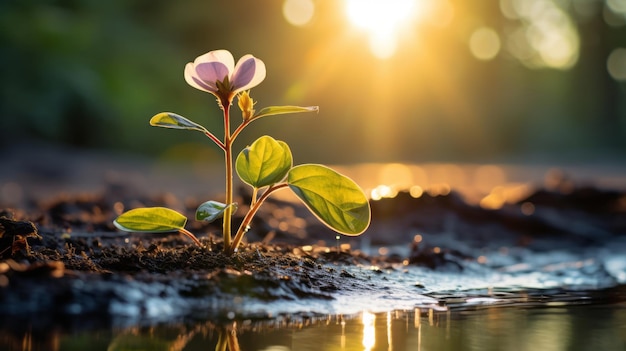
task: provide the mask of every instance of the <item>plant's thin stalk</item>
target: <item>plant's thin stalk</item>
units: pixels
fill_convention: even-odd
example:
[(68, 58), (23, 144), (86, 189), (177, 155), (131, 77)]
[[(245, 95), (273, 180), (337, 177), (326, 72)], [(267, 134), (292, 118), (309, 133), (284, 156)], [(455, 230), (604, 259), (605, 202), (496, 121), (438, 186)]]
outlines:
[(234, 253), (236, 250), (248, 229), (248, 227), (252, 219), (262, 204), (269, 196), (269, 195), (275, 191), (288, 187), (288, 183), (282, 183), (278, 184), (274, 184), (267, 189), (250, 209), (244, 218), (232, 242), (231, 249), (230, 253)]
[(201, 247), (202, 247), (202, 245), (201, 243), (194, 234), (190, 232), (183, 228), (179, 228), (179, 233), (191, 239), (196, 244)]
[(258, 189), (257, 187), (253, 187), (253, 190), (251, 202), (251, 208), (257, 201), (258, 193)]
[(211, 132), (207, 131), (204, 134), (208, 137), (219, 147), (223, 150), (225, 151), (225, 147), (224, 143), (212, 134)]
[(236, 330), (236, 324), (237, 323), (233, 324), (233, 328), (231, 330), (227, 331), (228, 333), (227, 339), (228, 347), (229, 351), (240, 351), (240, 347), (239, 347), (237, 335)]
[[(230, 130), (230, 119), (229, 115), (230, 105), (230, 100), (225, 103), (222, 103), (224, 114), (224, 146), (226, 169), (225, 168), (226, 178), (225, 182), (226, 184), (226, 195), (225, 204), (230, 205), (233, 201), (233, 172), (232, 149), (232, 140)], [(231, 227), (232, 207), (228, 206), (225, 210), (223, 216), (223, 230), (224, 252), (229, 254), (231, 251)]]
[(249, 120), (242, 122), (235, 130), (232, 134), (231, 138), (232, 138), (233, 142), (236, 138), (241, 132), (251, 121), (252, 120)]
[[(221, 102), (224, 113), (224, 142), (218, 141), (218, 145), (225, 151), (226, 173), (226, 196), (225, 203), (228, 205), (233, 202), (233, 168), (232, 145), (236, 138), (244, 128), (248, 125), (250, 121), (243, 121), (235, 130), (231, 135), (230, 129), (230, 102)], [(231, 229), (232, 207), (228, 206), (224, 212), (223, 217), (223, 229), (224, 251), (226, 253), (230, 253), (234, 252), (231, 242)], [(256, 200), (256, 189), (252, 200), (253, 204)]]
[(220, 328), (219, 332), (218, 341), (215, 348), (215, 351), (225, 351), (227, 350), (228, 342), (228, 338), (226, 335), (227, 331), (225, 330), (221, 330)]

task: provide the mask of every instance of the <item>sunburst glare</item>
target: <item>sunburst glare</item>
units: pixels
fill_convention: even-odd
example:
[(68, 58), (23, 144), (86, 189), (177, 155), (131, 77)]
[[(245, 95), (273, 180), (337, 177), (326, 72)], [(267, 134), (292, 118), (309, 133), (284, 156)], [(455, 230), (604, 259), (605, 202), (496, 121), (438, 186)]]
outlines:
[(391, 57), (395, 53), (398, 41), (398, 35), (402, 27), (412, 22), (417, 16), (421, 9), (419, 5), (423, 3), (416, 0), (347, 0), (345, 10), (349, 21), (355, 26), (368, 32), (370, 41), (370, 51), (377, 57), (383, 59)]

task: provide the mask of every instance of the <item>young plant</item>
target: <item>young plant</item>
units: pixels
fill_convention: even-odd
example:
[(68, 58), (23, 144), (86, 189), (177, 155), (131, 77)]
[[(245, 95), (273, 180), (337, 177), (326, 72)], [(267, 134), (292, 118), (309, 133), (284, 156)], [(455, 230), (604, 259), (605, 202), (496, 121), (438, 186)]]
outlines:
[[(318, 111), (318, 107), (278, 106), (265, 107), (257, 112), (254, 108), (256, 102), (250, 97), (249, 90), (263, 81), (266, 74), (264, 62), (251, 55), (245, 55), (235, 65), (233, 55), (228, 50), (215, 50), (200, 56), (186, 65), (184, 73), (186, 82), (194, 88), (216, 95), (217, 102), (223, 113), (224, 135), (220, 138), (199, 124), (174, 113), (164, 112), (153, 116), (150, 121), (151, 126), (199, 131), (208, 137), (225, 153), (225, 202), (207, 201), (199, 206), (195, 216), (196, 220), (212, 221), (223, 218), (223, 237), (224, 253), (231, 254), (236, 251), (249, 227), (252, 219), (264, 201), (273, 193), (282, 189), (289, 189), (327, 226), (344, 235), (356, 236), (364, 232), (370, 224), (370, 207), (366, 196), (356, 183), (347, 177), (325, 166), (317, 164), (306, 164), (293, 166), (291, 150), (288, 145), (269, 136), (262, 136), (240, 152), (233, 165), (233, 143), (242, 130), (253, 121), (272, 115)], [(120, 215), (113, 223), (121, 230), (131, 232), (178, 232), (188, 237), (201, 246), (196, 236), (184, 228), (187, 218), (178, 212), (162, 207), (133, 209)], [(252, 187), (252, 198), (249, 210), (236, 232), (232, 236), (231, 219), (238, 206), (233, 201), (233, 173), (234, 169), (243, 182)], [(236, 96), (243, 120), (233, 131), (231, 127), (230, 108)]]

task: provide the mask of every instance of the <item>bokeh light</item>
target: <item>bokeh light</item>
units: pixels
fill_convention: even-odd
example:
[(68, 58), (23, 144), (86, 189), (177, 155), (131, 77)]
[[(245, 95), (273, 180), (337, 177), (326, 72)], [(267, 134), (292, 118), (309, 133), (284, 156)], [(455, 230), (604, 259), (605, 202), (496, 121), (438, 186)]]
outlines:
[(607, 69), (612, 78), (619, 81), (626, 81), (626, 48), (615, 48), (610, 54), (607, 60)]
[(283, 15), (287, 22), (295, 26), (303, 26), (309, 23), (313, 17), (315, 12), (315, 5), (312, 0), (285, 0), (283, 4)]
[(602, 12), (604, 21), (611, 27), (621, 27), (626, 25), (626, 10), (622, 9), (626, 6), (620, 5), (624, 3), (622, 0), (607, 0)]
[(370, 191), (370, 198), (375, 201), (379, 200), (383, 198), (393, 198), (397, 196), (398, 192), (397, 188), (395, 187), (390, 186), (386, 185), (380, 185)]
[(410, 186), (409, 192), (410, 196), (414, 198), (420, 198), (423, 194), (423, 189), (419, 185), (415, 185), (411, 187)]
[(559, 1), (551, 0), (501, 0), (500, 5), (502, 12), (507, 18), (520, 21), (520, 27), (511, 33), (508, 46), (510, 53), (526, 65), (532, 68), (539, 68), (546, 67), (567, 70), (575, 65), (579, 56), (580, 40), (577, 28), (571, 16), (567, 14), (561, 6)]
[(470, 49), (472, 53), (477, 59), (484, 60), (491, 60), (499, 53), (501, 45), (499, 35), (491, 28), (482, 27), (474, 31), (471, 36), (469, 42)]
[(615, 14), (623, 17), (626, 18), (626, 1), (622, 0), (606, 0), (606, 4), (609, 10), (613, 12)]

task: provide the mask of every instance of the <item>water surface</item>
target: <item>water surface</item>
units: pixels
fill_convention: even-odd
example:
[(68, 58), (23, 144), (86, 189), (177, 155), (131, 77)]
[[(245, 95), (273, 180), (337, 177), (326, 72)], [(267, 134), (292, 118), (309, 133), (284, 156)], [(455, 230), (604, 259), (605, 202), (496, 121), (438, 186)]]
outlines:
[(456, 309), (441, 311), (419, 309), (378, 313), (363, 312), (348, 316), (337, 315), (293, 321), (279, 319), (267, 322), (245, 320), (225, 323), (201, 322), (174, 323), (149, 327), (118, 328), (75, 332), (52, 329), (45, 333), (27, 332), (21, 335), (0, 334), (0, 349), (7, 350), (167, 350), (297, 351), (354, 350), (373, 351), (477, 350), (588, 350), (621, 351), (626, 349), (626, 302), (614, 304), (550, 304), (535, 308), (500, 307)]

